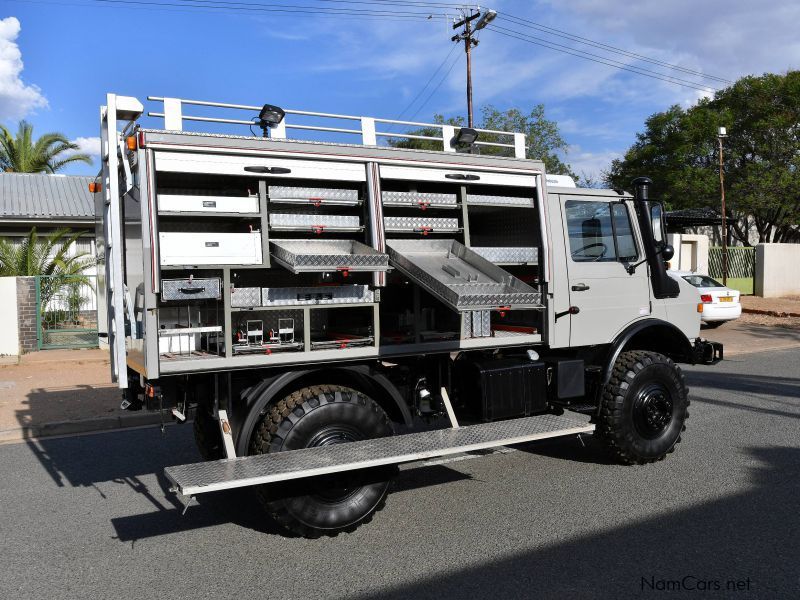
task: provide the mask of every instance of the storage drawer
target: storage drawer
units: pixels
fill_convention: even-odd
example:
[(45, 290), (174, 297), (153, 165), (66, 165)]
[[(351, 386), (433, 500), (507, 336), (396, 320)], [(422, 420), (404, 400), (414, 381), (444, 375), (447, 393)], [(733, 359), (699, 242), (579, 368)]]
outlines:
[(263, 306), (300, 305), (313, 305), (370, 303), (374, 301), (374, 293), (365, 285), (349, 285), (345, 286), (328, 286), (281, 288), (262, 288)]
[(313, 214), (279, 213), (270, 213), (269, 218), (269, 225), (271, 229), (278, 231), (308, 231), (316, 233), (322, 233), (326, 231), (347, 232), (354, 232), (362, 230), (359, 216), (343, 215)]
[(219, 212), (236, 213), (259, 213), (259, 197), (206, 196), (167, 194), (158, 194), (158, 208), (160, 212), (200, 212), (215, 213)]
[(457, 185), (501, 185), (533, 188), (536, 184), (536, 176), (532, 174), (510, 174), (472, 170), (411, 167), (400, 167), (381, 165), (380, 170), (381, 177), (385, 179), (415, 181), (430, 181), (450, 183)]
[(457, 208), (457, 194), (409, 192), (398, 191), (382, 191), (382, 199), (384, 206), (418, 207), (422, 209), (431, 208)]
[(268, 186), (269, 202), (274, 203), (353, 206), (360, 204), (358, 189), (316, 188), (291, 186)]
[(459, 231), (459, 223), (457, 218), (436, 218), (414, 217), (384, 217), (384, 226), (386, 232), (414, 232), (424, 234), (428, 233), (449, 232), (455, 232)]
[(363, 163), (351, 163), (327, 161), (274, 158), (258, 156), (242, 156), (159, 151), (155, 155), (156, 171), (247, 176), (262, 179), (291, 178), (361, 182), (366, 180), (366, 171)]
[(160, 265), (165, 266), (194, 265), (241, 265), (260, 264), (262, 260), (262, 252), (261, 233), (257, 232), (237, 233), (160, 232), (159, 236), (160, 246)]
[(261, 306), (261, 288), (257, 287), (231, 287), (231, 307), (243, 308), (256, 307)]
[(196, 279), (182, 278), (184, 279), (166, 279), (162, 280), (162, 290), (161, 299), (166, 301), (173, 300), (221, 299), (221, 280), (218, 278)]

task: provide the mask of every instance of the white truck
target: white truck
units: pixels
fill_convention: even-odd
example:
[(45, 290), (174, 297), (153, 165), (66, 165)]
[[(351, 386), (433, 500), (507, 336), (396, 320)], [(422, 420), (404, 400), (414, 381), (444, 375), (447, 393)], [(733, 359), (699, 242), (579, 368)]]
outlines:
[[(548, 180), (543, 162), (526, 159), (523, 134), (255, 106), (149, 97), (164, 108), (148, 115), (165, 120), (162, 129), (146, 129), (137, 122), (145, 109), (137, 99), (109, 94), (101, 112), (103, 170), (91, 187), (95, 195), (105, 314), (113, 377), (123, 391), (123, 408), (169, 411), (179, 423), (191, 416), (202, 463), (169, 467), (164, 472), (185, 506), (198, 494), (253, 485), (268, 516), (290, 531), (305, 536), (333, 535), (356, 528), (383, 506), (392, 477), (402, 463), (547, 438), (595, 432), (621, 462), (640, 464), (660, 460), (675, 449), (688, 416), (688, 393), (678, 362), (711, 364), (722, 358), (722, 346), (699, 338), (702, 304), (694, 287), (668, 277), (664, 267), (673, 250), (665, 243), (661, 204), (648, 198), (648, 178), (635, 179), (632, 192), (576, 188), (567, 178)], [(378, 140), (405, 137), (441, 145), (438, 151), (389, 147)], [(358, 138), (357, 144), (287, 139), (287, 133)], [(397, 134), (386, 126), (438, 128), (440, 135)], [(224, 127), (238, 127), (246, 134), (248, 125), (260, 127), (264, 136), (213, 133)], [(189, 121), (201, 123), (209, 132), (185, 131)]]

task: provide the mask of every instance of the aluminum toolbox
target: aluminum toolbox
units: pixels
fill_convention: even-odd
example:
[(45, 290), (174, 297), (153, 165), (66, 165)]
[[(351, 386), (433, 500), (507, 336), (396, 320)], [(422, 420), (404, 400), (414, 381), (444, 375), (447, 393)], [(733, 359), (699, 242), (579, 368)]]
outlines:
[(362, 227), (358, 216), (342, 215), (285, 213), (270, 213), (269, 218), (270, 228), (277, 231), (310, 231), (316, 233), (321, 233), (325, 231), (346, 232), (355, 232), (360, 231)]
[(467, 206), (492, 206), (515, 207), (530, 208), (534, 207), (534, 201), (533, 197), (528, 198), (513, 196), (487, 195), (473, 194), (467, 194)]
[(241, 233), (191, 232), (159, 232), (160, 250), (160, 265), (165, 266), (194, 265), (221, 265), (225, 264), (240, 265), (260, 264), (262, 260), (262, 247), (260, 231)]
[(231, 287), (231, 307), (242, 308), (257, 307), (261, 306), (262, 299), (261, 296), (261, 288), (257, 287)]
[(340, 270), (355, 271), (384, 271), (388, 269), (388, 256), (364, 244), (350, 240), (310, 240), (288, 239), (270, 241), (271, 254), (278, 263), (294, 273), (307, 272), (320, 272)]
[(290, 186), (268, 186), (269, 202), (275, 203), (303, 204), (353, 206), (360, 204), (360, 200), (358, 196), (358, 190), (354, 189), (319, 188)]
[(418, 217), (398, 217), (388, 216), (384, 218), (384, 227), (386, 232), (412, 232), (419, 233), (456, 232), (460, 230), (457, 218), (440, 218)]
[(538, 264), (538, 249), (535, 247), (471, 247), (472, 251), (489, 261), (496, 264), (525, 264), (534, 265)]
[(158, 207), (160, 212), (168, 212), (231, 213), (254, 214), (259, 213), (259, 196), (221, 196), (197, 195), (158, 194)]
[(496, 307), (523, 308), (541, 308), (541, 294), (520, 280), (454, 240), (388, 240), (387, 245), (390, 262), (412, 280), (453, 309), (460, 312)]
[(161, 299), (165, 301), (178, 300), (221, 299), (221, 280), (218, 278), (206, 278), (202, 279), (194, 278), (184, 278), (180, 279), (162, 279), (162, 288)]
[(300, 305), (329, 305), (363, 303), (370, 303), (374, 301), (374, 292), (366, 285), (344, 285), (342, 286), (332, 286), (273, 288), (262, 288), (261, 293), (263, 306)]
[(428, 208), (457, 208), (457, 198), (456, 194), (439, 193), (426, 193), (403, 191), (382, 191), (382, 201), (385, 206), (394, 206)]

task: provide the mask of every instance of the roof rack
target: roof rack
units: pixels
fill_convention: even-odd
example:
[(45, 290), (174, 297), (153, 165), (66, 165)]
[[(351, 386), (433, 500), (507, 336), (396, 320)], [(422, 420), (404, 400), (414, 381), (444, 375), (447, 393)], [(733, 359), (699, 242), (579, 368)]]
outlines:
[[(392, 138), (404, 139), (427, 140), (441, 143), (444, 151), (457, 151), (452, 141), (460, 128), (452, 125), (399, 120), (371, 117), (286, 109), (286, 115), (334, 120), (336, 126), (326, 126), (303, 123), (288, 123), (286, 118), (278, 125), (270, 129), (270, 138), (285, 139), (287, 130), (300, 130), (361, 136), (361, 144), (376, 146), (379, 138), (387, 139)], [(162, 102), (164, 107), (163, 112), (147, 112), (150, 117), (163, 118), (165, 129), (173, 131), (183, 131), (183, 121), (192, 121), (251, 126), (255, 124), (255, 120), (235, 119), (212, 116), (194, 116), (183, 113), (186, 105), (245, 111), (257, 113), (263, 108), (259, 106), (152, 96), (148, 96), (149, 101)], [(517, 158), (525, 158), (526, 142), (524, 133), (482, 129), (475, 129), (490, 140), (474, 142), (474, 146), (509, 149), (511, 155)], [(438, 130), (441, 134), (432, 136), (399, 132), (377, 131), (377, 124), (397, 125)], [(346, 127), (353, 122), (358, 122), (358, 128)]]

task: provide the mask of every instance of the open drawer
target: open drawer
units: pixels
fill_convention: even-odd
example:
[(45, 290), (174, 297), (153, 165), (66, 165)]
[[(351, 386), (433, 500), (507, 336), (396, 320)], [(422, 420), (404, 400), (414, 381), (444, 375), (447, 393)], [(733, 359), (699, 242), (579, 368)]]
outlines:
[(260, 264), (262, 260), (262, 245), (260, 231), (240, 233), (190, 232), (163, 232), (159, 233), (160, 251), (160, 265), (165, 266), (196, 265), (245, 265)]
[(346, 271), (384, 271), (388, 269), (388, 255), (381, 253), (374, 249), (356, 241), (348, 240), (306, 240), (293, 239), (289, 240), (274, 240), (270, 242), (271, 254), (278, 263), (294, 273), (307, 272)]

